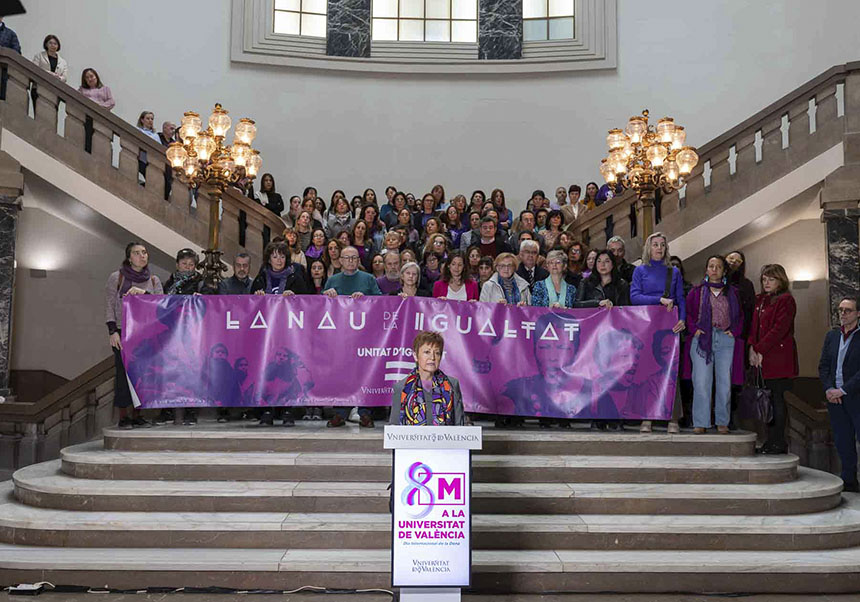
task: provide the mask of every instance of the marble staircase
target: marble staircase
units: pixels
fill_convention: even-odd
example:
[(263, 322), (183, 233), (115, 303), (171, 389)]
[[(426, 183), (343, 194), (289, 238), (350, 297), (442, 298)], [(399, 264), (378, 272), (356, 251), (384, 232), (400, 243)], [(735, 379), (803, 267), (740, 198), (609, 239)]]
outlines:
[[(245, 421), (223, 425), (205, 421), (193, 428), (169, 426), (129, 431), (105, 429), (103, 440), (63, 449), (60, 460), (24, 467), (0, 488), (0, 582), (32, 581), (117, 587), (196, 586), (285, 589), (310, 584), (349, 588), (390, 586), (388, 490), (390, 454), (381, 451), (381, 430), (326, 429), (323, 423), (299, 423), (295, 429), (261, 428)], [(830, 474), (799, 467), (795, 456), (754, 456), (754, 434), (739, 432), (724, 436), (656, 433), (485, 429), (485, 449), (474, 457), (473, 590), (483, 593), (569, 591), (678, 592), (846, 592), (860, 587), (860, 496), (842, 493), (842, 481)]]

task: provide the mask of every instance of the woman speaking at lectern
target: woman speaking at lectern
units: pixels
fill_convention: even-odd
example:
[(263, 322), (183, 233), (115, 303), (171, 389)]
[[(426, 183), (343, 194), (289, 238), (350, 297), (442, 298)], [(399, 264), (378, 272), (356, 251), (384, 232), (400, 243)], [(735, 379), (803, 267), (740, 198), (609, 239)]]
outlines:
[(444, 340), (438, 332), (421, 331), (413, 340), (413, 351), (416, 362), (416, 366), (408, 376), (394, 385), (389, 423), (393, 425), (420, 426), (464, 426), (464, 410), (460, 388), (457, 380), (444, 374), (439, 367), (442, 359)]

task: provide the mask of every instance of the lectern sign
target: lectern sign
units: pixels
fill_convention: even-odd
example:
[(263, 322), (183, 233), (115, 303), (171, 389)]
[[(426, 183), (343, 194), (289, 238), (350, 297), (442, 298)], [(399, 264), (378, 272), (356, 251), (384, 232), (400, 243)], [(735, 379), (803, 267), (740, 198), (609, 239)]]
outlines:
[[(475, 436), (468, 427), (386, 427), (386, 447), (397, 447), (393, 464), (393, 480), (392, 581), (394, 587), (466, 587), (470, 585), (471, 554), (471, 533), (470, 498), (471, 494), (470, 449), (476, 440), (480, 446), (480, 429)], [(405, 441), (394, 432), (410, 435), (419, 441)]]

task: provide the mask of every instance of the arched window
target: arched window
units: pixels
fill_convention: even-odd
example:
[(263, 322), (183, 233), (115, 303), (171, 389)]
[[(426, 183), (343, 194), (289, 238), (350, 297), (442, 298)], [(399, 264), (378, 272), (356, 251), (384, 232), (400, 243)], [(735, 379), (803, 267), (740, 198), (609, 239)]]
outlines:
[(377, 41), (411, 41), (477, 43), (478, 34), (478, 0), (372, 0), (372, 40)]
[(532, 41), (573, 39), (575, 35), (574, 20), (574, 0), (523, 0), (523, 38), (525, 42)]
[(327, 0), (274, 0), (274, 32), (276, 33), (326, 38), (326, 22)]

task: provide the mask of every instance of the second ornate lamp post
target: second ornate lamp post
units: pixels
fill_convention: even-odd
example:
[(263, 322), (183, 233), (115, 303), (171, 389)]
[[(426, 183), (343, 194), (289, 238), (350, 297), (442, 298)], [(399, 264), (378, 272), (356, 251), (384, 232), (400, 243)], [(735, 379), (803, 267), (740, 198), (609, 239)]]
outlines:
[(656, 192), (658, 188), (668, 193), (685, 186), (686, 179), (698, 162), (698, 156), (693, 147), (684, 146), (686, 135), (685, 129), (668, 116), (660, 119), (656, 126), (649, 124), (649, 112), (646, 108), (640, 116), (631, 117), (624, 131), (618, 128), (610, 130), (607, 136), (608, 156), (601, 161), (600, 171), (607, 183), (611, 185), (620, 184), (635, 191), (641, 205), (643, 218), (643, 239), (652, 234), (653, 210)]
[(226, 267), (221, 263), (220, 238), (220, 208), (222, 196), (226, 187), (243, 179), (253, 180), (258, 173), (262, 162), (259, 152), (250, 147), (256, 135), (256, 126), (252, 119), (242, 118), (236, 126), (233, 142), (230, 146), (223, 144), (233, 121), (220, 104), (216, 104), (208, 120), (208, 127), (204, 130), (201, 118), (197, 112), (189, 111), (184, 113), (179, 131), (181, 142), (170, 143), (166, 156), (177, 175), (183, 175), (193, 187), (205, 186), (211, 195), (208, 248), (204, 252), (205, 258), (202, 264), (205, 287), (216, 289)]

